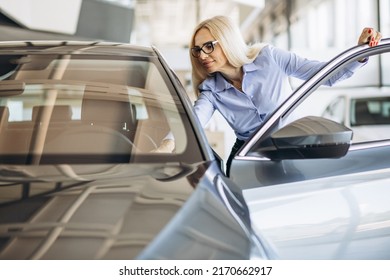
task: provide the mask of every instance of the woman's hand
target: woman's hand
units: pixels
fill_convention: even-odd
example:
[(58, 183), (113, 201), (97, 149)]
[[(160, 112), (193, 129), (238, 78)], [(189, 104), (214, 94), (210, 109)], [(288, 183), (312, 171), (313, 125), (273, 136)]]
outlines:
[(360, 45), (368, 43), (370, 47), (377, 46), (380, 41), (382, 37), (381, 33), (373, 28), (367, 27), (368, 28), (364, 28), (359, 38), (358, 43)]
[(168, 139), (164, 139), (161, 143), (159, 147), (151, 151), (151, 152), (158, 153), (172, 153), (175, 148), (175, 144), (174, 140)]

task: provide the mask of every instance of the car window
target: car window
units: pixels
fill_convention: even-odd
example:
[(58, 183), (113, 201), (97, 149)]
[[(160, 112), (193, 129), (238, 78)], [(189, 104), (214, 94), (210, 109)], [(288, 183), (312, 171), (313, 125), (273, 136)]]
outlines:
[(291, 111), (289, 116), (283, 122), (283, 126), (299, 118), (306, 116), (320, 116), (335, 121), (344, 125), (353, 130), (353, 143), (390, 139), (390, 114), (389, 110), (390, 90), (390, 79), (384, 79), (383, 69), (390, 69), (390, 54), (385, 53), (383, 54), (370, 56), (368, 64), (356, 70), (353, 76), (345, 80), (339, 82), (331, 87), (323, 85), (319, 87), (308, 97)]
[(350, 124), (352, 127), (357, 126), (367, 126), (386, 125), (390, 125), (390, 96), (388, 97), (377, 97), (363, 98), (357, 99), (355, 98), (351, 99), (350, 104), (351, 111), (350, 112)]
[[(23, 163), (52, 162), (65, 163), (81, 157), (83, 162), (117, 162), (142, 161), (165, 156), (164, 160), (185, 160), (189, 162), (200, 159), (201, 154), (187, 116), (174, 87), (157, 58), (124, 56), (112, 57), (105, 55), (77, 55), (46, 55), (0, 56), (0, 65), (9, 65), (0, 75), (0, 106), (1, 120), (0, 147), (1, 161), (9, 163)], [(173, 154), (158, 155), (153, 152), (169, 132), (176, 141), (176, 147)]]

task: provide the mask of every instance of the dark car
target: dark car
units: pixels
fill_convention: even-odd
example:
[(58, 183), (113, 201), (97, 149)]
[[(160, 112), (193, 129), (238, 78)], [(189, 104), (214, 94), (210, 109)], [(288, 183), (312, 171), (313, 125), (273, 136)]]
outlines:
[[(0, 259), (243, 259), (272, 257), (271, 252), (253, 232), (249, 214), (240, 189), (223, 175), (202, 131), (198, 127), (190, 102), (180, 83), (156, 49), (122, 44), (95, 42), (0, 42), (0, 49), (0, 238)], [(155, 153), (157, 147), (170, 130), (176, 139), (175, 153)]]
[[(390, 154), (390, 141), (386, 138), (369, 142), (352, 142), (354, 131), (340, 123), (321, 117), (323, 111), (314, 106), (313, 97), (327, 93), (321, 86), (326, 80), (348, 64), (369, 56), (369, 63), (361, 68), (345, 84), (380, 75), (380, 87), (389, 86), (390, 53), (390, 39), (384, 39), (377, 47), (357, 46), (342, 53), (296, 90), (263, 124), (245, 144), (233, 160), (229, 179), (224, 176), (219, 158), (214, 156), (198, 123), (186, 94), (175, 76), (155, 49), (108, 43), (69, 42), (65, 43), (34, 42), (0, 43), (0, 92), (1, 96), (0, 171), (1, 188), (0, 193), (0, 259), (152, 259), (238, 259), (259, 258), (340, 259), (344, 258), (371, 259), (388, 259), (389, 239), (390, 205), (386, 189)], [(171, 154), (156, 153), (156, 148), (170, 131), (176, 139), (176, 150)]]

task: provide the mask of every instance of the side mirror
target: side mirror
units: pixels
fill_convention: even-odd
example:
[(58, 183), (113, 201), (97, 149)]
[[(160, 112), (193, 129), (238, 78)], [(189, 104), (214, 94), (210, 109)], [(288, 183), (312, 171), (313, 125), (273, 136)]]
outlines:
[(353, 132), (348, 128), (336, 122), (316, 116), (308, 116), (293, 122), (282, 128), (274, 133), (259, 146), (256, 152), (273, 160), (294, 159), (334, 158), (343, 157), (348, 151), (352, 138)]

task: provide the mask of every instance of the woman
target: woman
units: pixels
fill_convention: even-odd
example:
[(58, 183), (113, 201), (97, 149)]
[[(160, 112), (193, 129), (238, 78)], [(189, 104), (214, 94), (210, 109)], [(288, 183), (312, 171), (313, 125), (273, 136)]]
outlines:
[[(256, 44), (249, 46), (245, 43), (238, 27), (226, 16), (217, 16), (201, 22), (195, 29), (190, 45), (193, 74), (193, 86), (198, 98), (195, 103), (194, 108), (203, 128), (211, 118), (215, 110), (219, 111), (233, 129), (237, 138), (227, 162), (227, 173), (234, 156), (246, 141), (257, 129), (269, 113), (275, 110), (286, 98), (291, 91), (287, 90), (287, 78), (290, 76), (305, 80), (309, 78), (319, 70), (325, 63), (301, 58), (293, 53), (282, 50), (270, 45)], [(358, 40), (358, 44), (363, 44), (368, 42), (370, 46), (377, 45), (381, 38), (381, 34), (372, 28), (364, 28)], [(351, 63), (345, 71), (329, 79), (326, 84), (330, 86), (339, 81), (350, 77), (355, 70), (366, 63), (367, 59), (362, 61)], [(171, 148), (174, 142), (170, 142)]]

